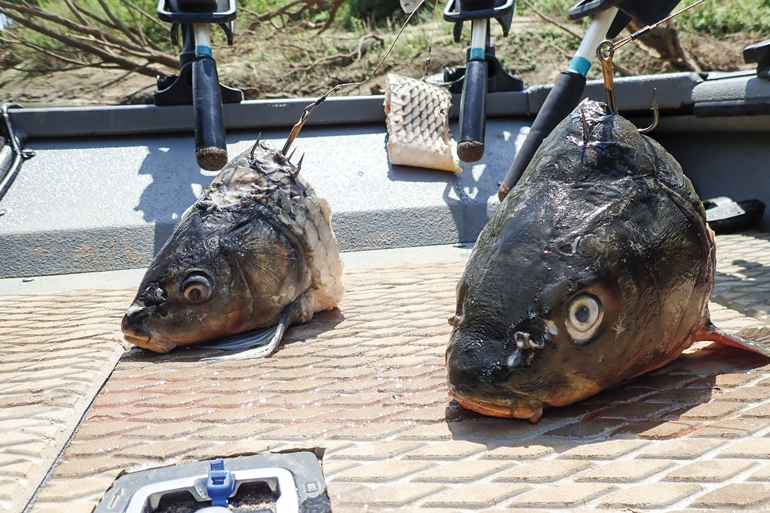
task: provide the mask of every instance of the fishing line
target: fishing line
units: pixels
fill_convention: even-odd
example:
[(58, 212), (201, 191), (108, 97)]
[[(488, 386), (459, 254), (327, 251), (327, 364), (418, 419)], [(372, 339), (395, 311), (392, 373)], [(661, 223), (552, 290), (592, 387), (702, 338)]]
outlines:
[[(601, 64), (607, 104), (610, 110), (613, 114), (617, 114), (618, 111), (615, 98), (614, 79), (614, 70), (612, 61), (615, 51), (630, 42), (650, 32), (663, 23), (676, 17), (706, 0), (699, 0), (686, 7), (653, 24), (648, 25), (641, 29), (622, 39), (615, 42), (607, 40), (601, 42), (596, 50), (596, 54)], [(643, 129), (639, 129), (639, 133), (648, 133), (657, 126), (659, 113), (656, 98), (656, 90), (653, 89), (652, 107), (653, 113), (653, 123), (648, 127)]]
[(369, 76), (364, 81), (360, 82), (338, 84), (332, 88), (325, 94), (312, 103), (305, 107), (299, 120), (293, 127), (281, 152), (284, 156), (285, 155), (309, 116), (317, 106), (324, 102), (329, 96), (341, 88), (353, 86), (358, 87), (363, 86), (371, 80), (394, 48), (397, 41), (414, 15), (427, 0), (421, 0), (415, 9), (409, 15), (399, 31), (390, 47)]
[(437, 16), (438, 10), (439, 0), (434, 0), (433, 24), (431, 28), (427, 54), (423, 77), (423, 81), (427, 78), (431, 61), (432, 45), (436, 27), (437, 23)]
[(653, 24), (647, 26), (633, 33), (625, 38), (613, 43), (613, 50), (615, 50), (634, 40), (635, 40), (653, 30), (661, 24), (674, 18), (705, 1), (706, 0), (698, 0), (692, 4), (669, 16)]

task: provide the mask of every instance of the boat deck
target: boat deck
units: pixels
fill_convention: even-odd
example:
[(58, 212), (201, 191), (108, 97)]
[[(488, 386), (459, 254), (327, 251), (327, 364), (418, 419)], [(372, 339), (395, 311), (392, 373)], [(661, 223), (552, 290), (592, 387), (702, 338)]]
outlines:
[[(118, 322), (136, 290), (131, 288), (0, 295), (0, 510), (16, 513), (89, 513), (120, 473), (220, 457), (308, 449), (320, 454), (334, 513), (396, 509), (437, 513), (468, 511), (670, 511), (770, 509), (770, 360), (738, 350), (700, 342), (668, 366), (570, 407), (548, 410), (539, 422), (485, 418), (462, 409), (446, 396), (444, 353), (450, 330), (446, 320), (454, 312), (454, 287), (464, 267), (465, 251), (451, 259), (402, 258), (378, 268), (353, 268), (346, 271), (346, 296), (339, 310), (318, 314), (310, 324), (292, 327), (279, 351), (269, 359), (202, 362), (203, 349), (159, 355), (128, 347), (121, 336)], [(727, 331), (765, 324), (770, 310), (770, 234), (718, 236), (718, 280), (711, 304), (713, 322)]]

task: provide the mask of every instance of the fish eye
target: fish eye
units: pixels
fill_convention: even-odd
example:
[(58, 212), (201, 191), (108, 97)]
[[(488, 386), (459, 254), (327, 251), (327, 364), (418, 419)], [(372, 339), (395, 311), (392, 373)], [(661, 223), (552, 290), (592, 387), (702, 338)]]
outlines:
[(213, 286), (209, 277), (201, 273), (192, 273), (185, 277), (180, 284), (180, 290), (187, 301), (194, 303), (203, 302), (209, 298), (213, 290)]
[(601, 303), (596, 297), (586, 294), (582, 294), (573, 299), (569, 306), (566, 327), (569, 334), (575, 342), (581, 342), (585, 341), (591, 337), (597, 330), (600, 325), (603, 318), (603, 311)]

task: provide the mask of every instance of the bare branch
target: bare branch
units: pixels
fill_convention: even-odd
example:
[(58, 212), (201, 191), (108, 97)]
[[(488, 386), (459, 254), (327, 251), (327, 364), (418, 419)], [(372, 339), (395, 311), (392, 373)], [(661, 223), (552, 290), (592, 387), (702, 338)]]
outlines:
[[(8, 7), (8, 2), (0, 1), (0, 11), (20, 25), (45, 35), (51, 38), (90, 54), (96, 55), (105, 62), (115, 64), (127, 70), (134, 70), (139, 73), (154, 77), (161, 73), (161, 70), (144, 65), (140, 65), (130, 59), (124, 57), (67, 35), (56, 32), (27, 17), (22, 16), (15, 11), (4, 7)], [(169, 66), (176, 69), (178, 66), (178, 61), (176, 66)], [(152, 61), (161, 64), (165, 64), (157, 61)]]
[(148, 46), (148, 40), (145, 35), (141, 27), (136, 15), (132, 9), (126, 9), (134, 22), (135, 28), (129, 30), (136, 33), (139, 37), (143, 46)]
[[(326, 55), (312, 62), (306, 66), (294, 66), (292, 73), (300, 71), (306, 72), (316, 68), (331, 64), (344, 63), (349, 60), (360, 60), (367, 50), (363, 43), (368, 39), (373, 39), (384, 44), (384, 39), (379, 35), (372, 33), (368, 33), (361, 36), (358, 45), (356, 49), (346, 53), (340, 53), (333, 55)], [(305, 49), (296, 46), (307, 53)]]
[(524, 4), (528, 6), (535, 14), (544, 20), (554, 25), (573, 36), (577, 38), (582, 40), (582, 36), (579, 35), (567, 27), (556, 21), (546, 16), (540, 12), (527, 0), (521, 0)]
[(113, 14), (111, 9), (106, 4), (103, 0), (98, 0), (98, 1), (106, 15), (107, 15), (120, 32), (121, 32), (128, 37), (130, 41), (139, 46), (143, 45), (120, 20)]
[(345, 0), (334, 0), (333, 4), (329, 12), (328, 17), (326, 21), (322, 26), (318, 33), (319, 34), (331, 27), (337, 12)]
[[(157, 24), (165, 29), (169, 28), (157, 19), (156, 17), (152, 16), (131, 2), (125, 0), (121, 0), (124, 4), (130, 7), (146, 18)], [(163, 50), (151, 39), (145, 37), (142, 31), (137, 28), (138, 33), (139, 32), (142, 34), (143, 38), (149, 46), (157, 51), (162, 52)], [(139, 26), (137, 21), (137, 27)]]
[(64, 0), (70, 10), (80, 23), (84, 25), (90, 25), (83, 15), (79, 11), (78, 7), (73, 4), (72, 0)]
[[(120, 0), (125, 4), (129, 6), (141, 14), (148, 19), (155, 23), (164, 28), (168, 28), (167, 25), (162, 22), (154, 16), (148, 13), (133, 3), (127, 0)], [(243, 9), (240, 6), (239, 9)]]
[[(251, 14), (254, 14), (256, 19), (251, 22), (248, 29), (252, 30), (265, 21), (270, 21), (278, 17), (282, 18), (283, 26), (287, 25), (282, 17), (287, 16), (291, 20), (297, 19), (301, 14), (312, 6), (318, 6), (328, 0), (294, 0), (279, 8), (262, 14), (258, 14), (247, 11)], [(292, 11), (291, 9), (301, 4), (299, 9)], [(340, 2), (341, 4), (345, 0), (334, 0), (334, 3)]]
[[(137, 45), (90, 26), (85, 26), (34, 7), (27, 3), (17, 4), (4, 0), (0, 0), (0, 12), (13, 19), (22, 25), (67, 44), (67, 36), (48, 28), (36, 21), (31, 21), (38, 18), (46, 20), (68, 28), (70, 32), (77, 32), (90, 35), (138, 52), (146, 51), (141, 45)], [(173, 68), (179, 68), (178, 59), (163, 52), (154, 51), (148, 51), (150, 61)], [(26, 13), (31, 16), (21, 16)], [(89, 51), (83, 47), (83, 51)]]
[(22, 45), (32, 49), (38, 52), (66, 63), (75, 65), (81, 67), (86, 67), (90, 66), (90, 63), (74, 60), (58, 54), (38, 45), (29, 42), (11, 33), (7, 32), (6, 34), (14, 37), (14, 40), (7, 39), (2, 37), (0, 39), (5, 42)]
[(71, 34), (70, 37), (80, 40), (88, 44), (94, 44), (106, 50), (104, 51), (116, 50), (136, 56), (140, 58), (147, 59), (149, 54), (145, 51), (137, 52), (125, 48), (125, 47), (93, 38), (93, 36), (88, 37), (74, 34)]

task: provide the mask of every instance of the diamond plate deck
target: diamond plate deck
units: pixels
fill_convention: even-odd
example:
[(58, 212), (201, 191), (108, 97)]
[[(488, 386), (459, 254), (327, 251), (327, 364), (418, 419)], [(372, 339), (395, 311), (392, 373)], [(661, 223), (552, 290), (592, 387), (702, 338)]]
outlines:
[[(180, 462), (302, 448), (323, 448), (323, 467), (335, 513), (388, 510), (440, 512), (479, 511), (667, 511), (770, 509), (770, 361), (755, 355), (702, 342), (666, 367), (570, 407), (548, 410), (539, 423), (487, 418), (465, 411), (446, 397), (443, 356), (450, 329), (445, 320), (454, 310), (454, 288), (464, 262), (453, 261), (346, 271), (347, 293), (340, 309), (318, 315), (311, 323), (291, 328), (283, 346), (271, 359), (201, 363), (199, 350), (160, 355), (132, 349), (124, 353), (31, 509), (32, 513), (90, 512), (118, 474)], [(83, 412), (122, 351), (118, 321), (134, 289), (0, 297), (0, 349), (3, 371), (0, 381), (0, 433), (0, 507), (19, 513), (44, 476), (78, 423), (72, 411)], [(718, 279), (711, 306), (714, 323), (727, 330), (766, 323), (770, 301), (770, 235), (718, 236)]]

